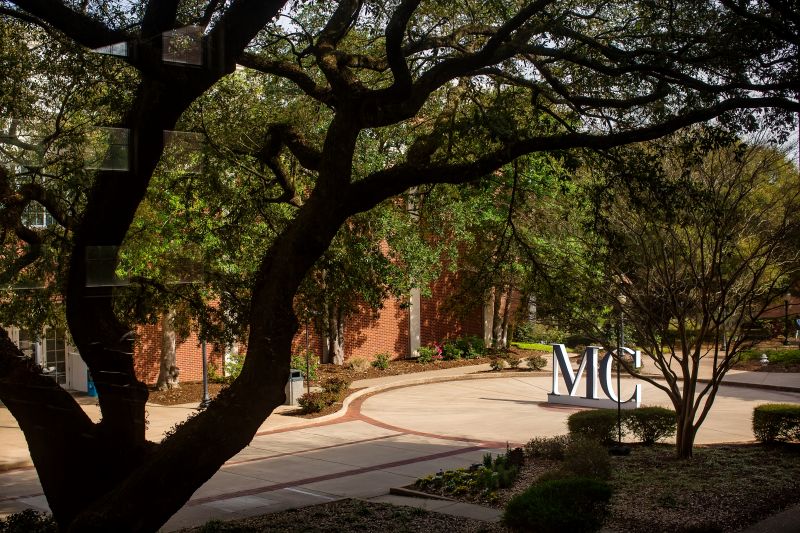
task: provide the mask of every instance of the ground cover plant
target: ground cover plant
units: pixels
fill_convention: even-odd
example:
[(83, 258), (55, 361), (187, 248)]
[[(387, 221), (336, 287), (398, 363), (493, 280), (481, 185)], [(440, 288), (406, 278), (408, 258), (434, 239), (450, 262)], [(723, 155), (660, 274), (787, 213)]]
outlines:
[[(694, 532), (699, 531), (733, 532), (800, 501), (800, 445), (727, 444), (699, 446), (691, 460), (676, 459), (674, 445), (657, 444), (653, 446), (633, 445), (633, 452), (627, 457), (614, 457), (603, 453), (609, 465), (607, 482), (613, 491), (604, 527), (619, 533), (650, 533), (654, 531)], [(499, 490), (491, 501), (482, 501), (469, 495), (457, 496), (459, 500), (476, 502), (502, 509), (514, 498), (541, 480), (565, 479), (586, 471), (581, 464), (568, 466), (563, 459), (571, 443), (567, 436), (533, 438), (525, 447), (526, 459), (514, 484), (508, 488)]]
[(500, 489), (508, 489), (516, 480), (520, 469), (524, 463), (524, 453), (522, 449), (514, 449), (493, 457), (490, 453), (485, 454), (482, 464), (475, 464), (468, 468), (442, 471), (417, 480), (414, 485), (415, 488), (444, 496), (467, 496), (476, 501), (495, 502), (498, 497), (496, 492)]

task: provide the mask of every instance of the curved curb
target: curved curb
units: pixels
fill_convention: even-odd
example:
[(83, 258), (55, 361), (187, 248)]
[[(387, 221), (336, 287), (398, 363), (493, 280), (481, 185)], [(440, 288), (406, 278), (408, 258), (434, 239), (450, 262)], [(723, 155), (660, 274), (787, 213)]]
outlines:
[[(442, 376), (434, 376), (411, 378), (390, 383), (373, 385), (358, 390), (349, 395), (343, 400), (341, 408), (335, 412), (318, 418), (306, 419), (307, 423), (293, 424), (285, 426), (286, 428), (299, 429), (305, 426), (331, 422), (347, 415), (352, 402), (360, 398), (378, 393), (396, 389), (428, 384), (479, 379), (487, 379), (508, 378), (522, 374), (518, 372), (510, 373), (477, 371), (460, 375)], [(800, 387), (791, 387), (758, 383), (751, 383), (732, 381), (723, 381), (720, 386), (730, 386), (740, 388), (748, 388), (781, 392), (800, 393)], [(521, 375), (535, 377), (552, 376), (551, 372), (533, 371)], [(663, 376), (657, 375), (649, 375), (647, 377), (664, 380)], [(706, 383), (711, 380), (701, 378), (696, 381)], [(631, 379), (629, 375), (624, 379)]]
[[(350, 394), (343, 400), (341, 408), (335, 412), (318, 418), (308, 419), (309, 425), (328, 422), (344, 417), (348, 413), (351, 403), (361, 397), (396, 389), (428, 384), (437, 383), (478, 379), (488, 379), (505, 378), (512, 377), (508, 374), (497, 373), (485, 374), (476, 372), (460, 375), (423, 377), (414, 379), (400, 380), (392, 383), (380, 384), (362, 388)], [(542, 372), (530, 372), (524, 374), (540, 377), (550, 375)], [(295, 429), (300, 429), (300, 426), (285, 426)]]

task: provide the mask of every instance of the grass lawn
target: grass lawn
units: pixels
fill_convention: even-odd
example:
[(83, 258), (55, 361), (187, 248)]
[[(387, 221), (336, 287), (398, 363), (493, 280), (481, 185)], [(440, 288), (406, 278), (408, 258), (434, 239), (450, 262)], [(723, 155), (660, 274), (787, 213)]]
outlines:
[(552, 346), (548, 344), (534, 343), (512, 342), (511, 345), (516, 348), (523, 350), (538, 351), (552, 352)]

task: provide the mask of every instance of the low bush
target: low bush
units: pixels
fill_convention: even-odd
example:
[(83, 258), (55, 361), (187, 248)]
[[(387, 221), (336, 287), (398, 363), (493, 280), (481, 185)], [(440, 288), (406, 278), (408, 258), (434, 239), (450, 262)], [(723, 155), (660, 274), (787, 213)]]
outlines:
[(359, 357), (349, 359), (348, 363), (348, 367), (354, 371), (360, 373), (366, 372), (370, 368), (371, 364), (367, 359)]
[(466, 336), (455, 341), (456, 346), (461, 350), (462, 356), (466, 359), (473, 359), (481, 356), (486, 353), (486, 348), (484, 340), (482, 338), (475, 336)]
[(444, 360), (456, 360), (461, 359), (462, 355), (462, 351), (456, 343), (452, 342), (448, 342), (443, 345), (442, 350), (442, 356)]
[(564, 452), (564, 458), (561, 467), (563, 471), (571, 476), (604, 480), (609, 479), (611, 474), (611, 459), (607, 449), (597, 441), (588, 439), (571, 439)]
[(523, 322), (516, 324), (512, 331), (513, 341), (518, 342), (532, 342), (535, 340), (534, 333), (534, 328), (533, 324), (529, 321), (523, 321)]
[(337, 399), (332, 394), (322, 391), (324, 392), (312, 392), (306, 393), (301, 396), (297, 400), (303, 414), (309, 414), (321, 412), (323, 410), (327, 407), (336, 403)]
[(594, 409), (574, 413), (568, 417), (567, 424), (571, 438), (582, 438), (592, 440), (605, 444), (615, 441), (617, 434), (617, 410), (613, 409)]
[(506, 366), (506, 361), (502, 358), (495, 358), (490, 361), (490, 366), (491, 370), (495, 371), (499, 371), (503, 370)]
[(768, 350), (748, 350), (740, 352), (739, 356), (741, 360), (760, 360), (761, 354), (766, 354), (770, 364), (800, 364), (800, 349), (792, 349), (788, 350), (784, 349), (772, 349)]
[(377, 354), (372, 362), (372, 366), (376, 368), (381, 370), (385, 370), (389, 368), (390, 355), (383, 353), (379, 353), (381, 354)]
[(673, 436), (676, 432), (676, 413), (670, 409), (659, 407), (642, 407), (625, 413), (625, 428), (641, 442), (647, 445), (651, 445), (665, 438)]
[(800, 439), (800, 405), (792, 404), (764, 404), (754, 408), (753, 417), (753, 430), (755, 438), (761, 442), (768, 443), (779, 441), (790, 441)]
[(435, 353), (436, 353), (434, 349), (429, 347), (419, 347), (418, 350), (418, 355), (417, 360), (419, 363), (428, 364), (433, 362)]
[(306, 354), (302, 354), (293, 354), (291, 358), (291, 368), (297, 369), (302, 371), (307, 380), (313, 381), (317, 379), (317, 371), (319, 364), (317, 356), (310, 352), (308, 358), (306, 358)]
[(559, 533), (567, 531), (573, 533), (593, 532), (600, 529), (606, 517), (612, 492), (608, 484), (602, 481), (583, 478), (568, 478), (544, 481), (535, 484), (522, 493), (512, 498), (507, 505), (502, 519), (504, 524), (514, 531), (535, 531), (545, 533)]
[(515, 369), (519, 368), (519, 367), (521, 363), (521, 358), (513, 354), (508, 354), (505, 358), (510, 368)]
[(525, 454), (530, 458), (540, 458), (554, 460), (562, 460), (565, 455), (565, 450), (570, 441), (569, 435), (560, 435), (551, 437), (537, 437), (530, 440), (524, 447)]
[(551, 326), (540, 323), (538, 323), (533, 327), (532, 338), (533, 342), (539, 342), (544, 344), (551, 343), (562, 343), (568, 335), (567, 331), (562, 330), (555, 326)]
[(57, 525), (51, 515), (41, 513), (31, 509), (27, 509), (20, 512), (12, 514), (4, 518), (0, 518), (0, 533), (56, 533), (58, 529)]
[(540, 355), (534, 355), (527, 358), (526, 361), (528, 368), (535, 371), (539, 371), (545, 368), (547, 364), (547, 359)]
[(329, 394), (337, 400), (335, 401), (341, 401), (346, 395), (351, 383), (349, 379), (338, 377), (333, 377), (322, 384), (323, 391)]

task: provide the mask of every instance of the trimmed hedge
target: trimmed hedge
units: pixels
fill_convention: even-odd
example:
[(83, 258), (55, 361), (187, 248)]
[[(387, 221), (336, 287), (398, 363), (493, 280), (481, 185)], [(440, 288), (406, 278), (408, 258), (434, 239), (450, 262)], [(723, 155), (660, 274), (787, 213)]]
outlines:
[(626, 429), (635, 436), (638, 440), (646, 445), (651, 445), (662, 439), (670, 437), (676, 433), (677, 427), (676, 413), (670, 409), (659, 407), (643, 407), (626, 412), (624, 422)]
[(754, 408), (753, 417), (753, 430), (755, 438), (761, 442), (768, 443), (779, 441), (800, 440), (800, 405), (794, 404), (764, 404)]
[[(637, 409), (622, 411), (622, 435), (631, 434), (635, 436), (638, 441), (650, 446), (660, 440), (673, 436), (676, 432), (677, 424), (675, 412), (670, 409), (659, 407), (642, 407)], [(583, 438), (606, 444), (617, 441), (617, 409), (596, 409), (572, 414), (567, 421), (570, 435), (574, 438)]]
[(570, 435), (574, 438), (579, 439), (587, 439), (606, 444), (615, 441), (617, 436), (617, 411), (610, 409), (594, 409), (574, 413), (568, 417), (567, 423)]
[(502, 519), (504, 524), (514, 531), (535, 531), (545, 533), (556, 533), (569, 532), (574, 533), (593, 532), (600, 529), (607, 514), (612, 491), (609, 485), (602, 481), (584, 478), (573, 477), (571, 478), (547, 480), (535, 484), (525, 491), (512, 498), (507, 505)]

